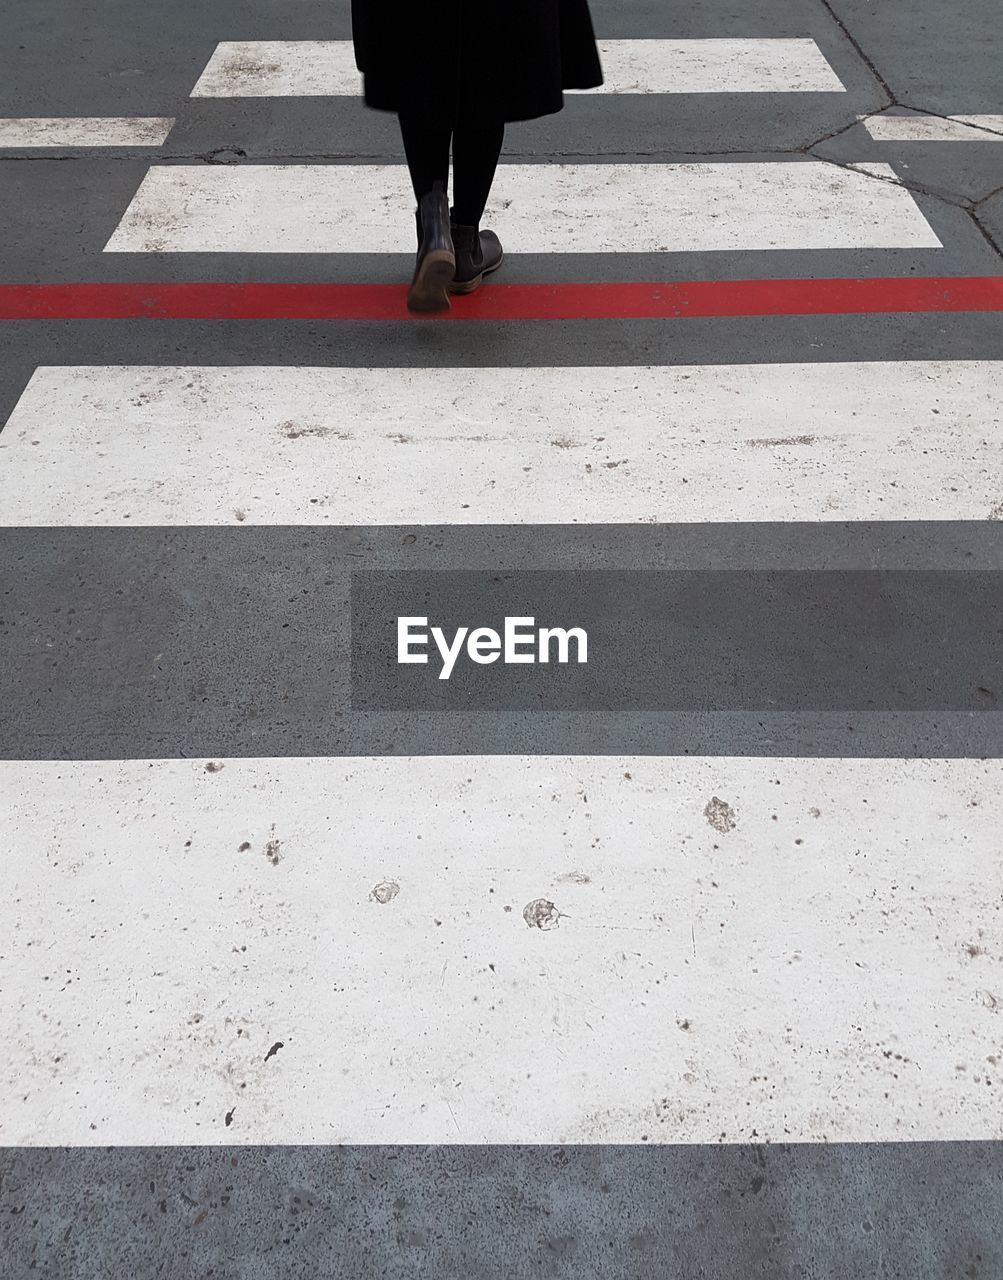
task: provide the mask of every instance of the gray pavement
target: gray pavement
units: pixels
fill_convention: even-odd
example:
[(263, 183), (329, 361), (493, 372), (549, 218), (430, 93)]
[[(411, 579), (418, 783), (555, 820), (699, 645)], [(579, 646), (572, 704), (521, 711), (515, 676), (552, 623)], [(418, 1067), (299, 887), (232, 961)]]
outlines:
[[(1003, 609), (1003, 532), (996, 522), (962, 526), (853, 526), (756, 527), (757, 552), (772, 568), (730, 568), (754, 557), (744, 526), (591, 529), (585, 557), (568, 529), (533, 527), (512, 538), (487, 529), (7, 530), (4, 642), (21, 659), (0, 677), (6, 724), (4, 757), (69, 759), (242, 756), (570, 752), (738, 755), (979, 755), (1000, 753), (1003, 652), (996, 620)], [(547, 624), (587, 625), (594, 656), (587, 667), (526, 668), (522, 680), (500, 666), (465, 670), (444, 685), (433, 668), (387, 668), (396, 617), (421, 612), (446, 629), (528, 614)], [(859, 563), (920, 538), (937, 562), (957, 562), (960, 533), (964, 568), (860, 571)], [(810, 557), (824, 569), (787, 568), (808, 558), (805, 546), (790, 541), (815, 529)], [(991, 569), (977, 568), (971, 551), (980, 544)], [(543, 570), (568, 556), (575, 567)], [(379, 559), (380, 572), (358, 569)]]
[(795, 1146), (653, 1147), (402, 1147), (35, 1150), (7, 1158), (0, 1236), (6, 1276), (98, 1280), (115, 1274), (181, 1280), (196, 1277), (382, 1278), (400, 1280), (433, 1275), (444, 1280), (522, 1280), (533, 1277), (645, 1280), (858, 1280), (862, 1276), (891, 1280), (994, 1280), (1003, 1270), (999, 1217), (1003, 1188), (1003, 1152), (997, 1143), (799, 1145)]

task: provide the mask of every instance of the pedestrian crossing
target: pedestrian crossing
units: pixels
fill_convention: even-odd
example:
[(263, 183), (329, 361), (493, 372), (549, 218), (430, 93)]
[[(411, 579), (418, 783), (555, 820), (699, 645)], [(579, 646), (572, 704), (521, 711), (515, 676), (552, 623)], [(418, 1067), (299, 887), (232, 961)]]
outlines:
[[(0, 810), (12, 826), (7, 869), (19, 921), (0, 1002), (15, 1052), (6, 1057), (0, 1115), (7, 1141), (28, 1145), (368, 1143), (737, 1143), (1001, 1139), (1003, 1128), (992, 1082), (998, 1069), (998, 923), (986, 912), (986, 885), (998, 879), (1002, 775), (999, 761), (598, 758), (529, 756), (341, 759), (158, 760), (0, 765)], [(84, 1002), (100, 1007), (100, 1016), (81, 1018)]]
[[(845, 93), (844, 86), (812, 38), (726, 39), (680, 39), (602, 40), (598, 41), (605, 81), (598, 89), (579, 91), (594, 94), (767, 93)], [(358, 96), (362, 88), (352, 41), (236, 41), (219, 43), (191, 94), (196, 98), (324, 96)]]
[[(866, 174), (823, 161), (768, 162), (500, 165), (485, 218), (503, 239), (524, 254), (708, 252), (878, 248), (940, 248), (941, 242), (908, 190), (897, 183), (890, 165), (871, 163)], [(150, 169), (104, 250), (113, 253), (413, 253), (414, 226), (401, 212), (413, 200), (405, 167), (379, 164), (279, 165), (258, 164), (234, 166), (169, 165)]]
[(37, 370), (0, 436), (0, 526), (349, 525), (680, 523), (711, 521), (980, 520), (1000, 512), (1003, 450), (998, 411), (1003, 399), (1003, 361), (862, 361), (744, 366), (393, 368), (51, 366)]
[[(650, 113), (654, 140), (615, 151), (543, 140), (501, 165), (485, 219), (505, 241), (515, 288), (544, 290), (545, 300), (469, 322), (498, 285), (455, 305), (452, 324), (322, 306), (326, 281), (403, 281), (414, 250), (409, 174), (386, 146), (284, 150), (277, 139), (312, 109), (351, 120), (361, 82), (349, 40), (226, 39), (219, 20), (188, 58), (178, 96), (139, 115), (0, 119), (0, 148), (161, 146), (191, 110), (224, 150), (115, 161), (134, 166), (87, 230), (94, 258), (52, 288), (96, 287), (77, 310), (32, 313), (40, 356), (2, 382), (13, 408), (0, 433), (0, 828), (12, 921), (0, 997), (6, 1039), (0, 1141), (66, 1169), (132, 1149), (218, 1160), (228, 1179), (260, 1150), (277, 1164), (302, 1148), (452, 1159), (432, 1201), (485, 1150), (553, 1168), (590, 1151), (589, 1200), (624, 1146), (643, 1155), (642, 1181), (670, 1187), (673, 1217), (690, 1173), (719, 1145), (757, 1162), (800, 1143), (813, 1152), (771, 1220), (829, 1195), (829, 1145), (853, 1169), (863, 1150), (918, 1163), (895, 1220), (961, 1143), (999, 1151), (1001, 722), (1003, 666), (994, 628), (1003, 535), (1003, 368), (987, 325), (962, 359), (979, 285), (988, 283), (951, 240), (959, 220), (910, 182), (897, 144), (999, 140), (1003, 116), (878, 113), (839, 34), (735, 12), (732, 36), (682, 39), (713, 24), (679, 14), (679, 39), (600, 38), (605, 82), (582, 111)], [(394, 683), (393, 653), (358, 654), (412, 584), (416, 613), (444, 598), (443, 580), (477, 583), (474, 627), (500, 602), (562, 604), (561, 573), (588, 603), (612, 599), (607, 632), (651, 687), (609, 670), (583, 694), (510, 697), (463, 685), (453, 699), (407, 701)], [(795, 148), (699, 155), (671, 110), (738, 120), (754, 96), (760, 113), (795, 111), (807, 144), (824, 110), (849, 112), (838, 161)], [(682, 252), (697, 291), (649, 310), (562, 299), (627, 280), (658, 295)], [(864, 315), (863, 286), (901, 298), (925, 283), (959, 315)], [(258, 14), (233, 35), (310, 34), (302, 14)], [(317, 289), (305, 301), (216, 304), (216, 291)], [(252, 99), (267, 145), (243, 155), (237, 112)], [(208, 1195), (185, 1180), (188, 1217), (213, 1242)], [(645, 1226), (589, 1212), (643, 1257)], [(118, 288), (146, 299), (127, 326), (112, 317)], [(650, 19), (616, 11), (606, 27), (620, 37)], [(940, 1203), (912, 1235), (943, 1235)], [(837, 299), (818, 316), (800, 286)], [(560, 1216), (550, 1174), (538, 1201)], [(465, 1256), (455, 1274), (495, 1275)], [(744, 1172), (733, 1203), (753, 1206)], [(498, 1275), (511, 1280), (536, 1245)]]

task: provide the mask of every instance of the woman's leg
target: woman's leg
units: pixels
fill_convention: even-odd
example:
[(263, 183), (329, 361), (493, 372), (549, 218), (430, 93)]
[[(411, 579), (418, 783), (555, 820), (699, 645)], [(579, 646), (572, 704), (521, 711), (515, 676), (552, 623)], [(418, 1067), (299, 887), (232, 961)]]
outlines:
[(450, 154), (450, 142), (453, 126), (452, 112), (442, 107), (423, 104), (402, 108), (398, 114), (402, 139), (416, 200), (420, 204), (422, 197), (431, 191), (435, 182), (441, 180), (444, 191), (448, 189)]
[(479, 226), (491, 188), (504, 138), (504, 122), (461, 114), (455, 128), (453, 142), (453, 182), (454, 198), (451, 213), (451, 231), (456, 257), (456, 268), (450, 290), (454, 293), (468, 293), (480, 286), (484, 275), (500, 267), (504, 255), (500, 241), (493, 231), (481, 231)]
[(486, 205), (503, 145), (505, 126), (499, 105), (491, 100), (496, 96), (479, 72), (478, 55), (486, 34), (485, 17), (480, 7), (467, 2), (457, 6), (457, 22), (459, 53), (453, 145), (453, 221), (458, 225), (477, 229)]
[(418, 249), (414, 275), (408, 294), (408, 308), (417, 311), (437, 311), (449, 308), (449, 287), (455, 275), (455, 248), (451, 237), (448, 198), (449, 152), (453, 116), (447, 105), (440, 103), (434, 105), (426, 103), (404, 108), (398, 112), (402, 137), (417, 204), (415, 220)]
[(456, 223), (476, 228), (483, 214), (494, 178), (504, 139), (504, 122), (481, 118), (466, 111), (462, 102), (453, 137), (453, 218)]

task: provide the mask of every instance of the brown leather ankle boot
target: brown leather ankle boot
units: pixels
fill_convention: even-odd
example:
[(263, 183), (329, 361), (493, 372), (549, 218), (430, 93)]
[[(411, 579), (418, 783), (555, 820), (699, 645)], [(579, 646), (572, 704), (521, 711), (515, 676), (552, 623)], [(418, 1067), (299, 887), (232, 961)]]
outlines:
[(456, 257), (456, 267), (453, 280), (449, 287), (451, 293), (460, 294), (470, 293), (479, 287), (485, 275), (496, 270), (502, 263), (504, 255), (501, 244), (496, 234), (489, 230), (481, 231), (476, 227), (451, 222), (451, 234)]

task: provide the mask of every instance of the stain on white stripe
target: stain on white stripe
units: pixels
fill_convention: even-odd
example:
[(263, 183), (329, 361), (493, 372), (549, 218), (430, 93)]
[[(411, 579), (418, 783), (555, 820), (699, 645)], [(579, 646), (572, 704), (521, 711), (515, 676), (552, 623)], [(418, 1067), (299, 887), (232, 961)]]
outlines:
[(175, 124), (174, 118), (102, 117), (95, 118), (0, 118), (0, 148), (106, 147), (161, 146)]
[(362, 77), (356, 66), (353, 41), (333, 41), (226, 41), (218, 44), (190, 96), (196, 98), (319, 96), (358, 96), (361, 91)]
[(1003, 1138), (998, 1094), (1003, 958), (998, 892), (1003, 866), (1003, 761), (494, 757), (0, 763), (7, 929), (0, 1011), (5, 1038), (0, 1097), (0, 1139), (7, 1145), (226, 1143), (777, 1142)]
[(999, 511), (1003, 470), (1003, 361), (921, 361), (738, 366), (546, 368), (42, 367), (32, 377), (0, 438), (0, 525), (424, 524), (986, 519)]
[[(484, 222), (495, 227), (511, 252), (570, 253), (836, 249), (941, 246), (908, 190), (822, 161), (670, 164), (500, 165)], [(151, 168), (105, 249), (113, 252), (414, 253), (413, 195), (405, 166), (335, 165), (164, 166)], [(892, 167), (880, 164), (875, 170), (894, 181)]]
[(893, 115), (884, 114), (863, 120), (864, 127), (875, 141), (906, 142), (971, 141), (992, 142), (1003, 142), (1003, 116), (987, 115), (949, 118), (930, 115)]
[[(580, 92), (626, 94), (793, 92), (843, 92), (845, 88), (812, 38), (767, 39), (598, 40), (605, 81), (600, 88)], [(218, 44), (191, 96), (207, 98), (292, 96), (357, 96), (362, 88), (352, 41), (236, 41)]]

